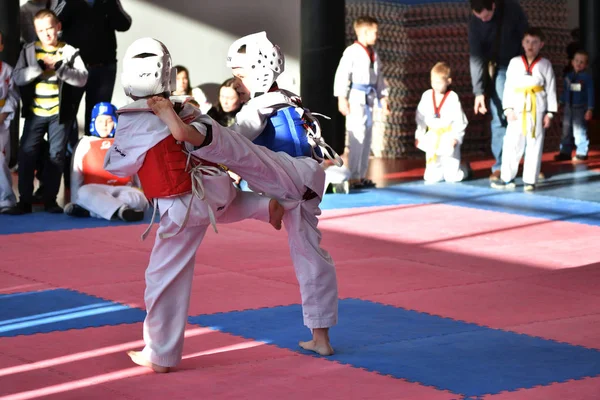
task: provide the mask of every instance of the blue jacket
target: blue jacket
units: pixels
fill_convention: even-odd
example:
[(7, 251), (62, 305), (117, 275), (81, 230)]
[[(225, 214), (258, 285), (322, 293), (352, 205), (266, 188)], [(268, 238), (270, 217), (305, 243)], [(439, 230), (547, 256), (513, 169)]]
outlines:
[[(592, 76), (591, 74), (585, 71), (576, 74), (573, 70), (564, 77), (564, 89), (561, 98), (561, 103), (573, 106), (584, 106), (588, 109), (593, 109), (595, 101), (594, 94), (594, 86)], [(571, 91), (571, 84), (580, 84), (581, 86), (580, 91)]]

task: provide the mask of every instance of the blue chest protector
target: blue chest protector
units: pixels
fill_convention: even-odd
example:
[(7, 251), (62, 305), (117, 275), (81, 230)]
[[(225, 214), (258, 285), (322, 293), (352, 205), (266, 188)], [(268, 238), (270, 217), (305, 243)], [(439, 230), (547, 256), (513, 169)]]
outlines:
[(267, 125), (263, 131), (252, 143), (263, 146), (273, 151), (278, 152), (282, 151), (293, 157), (302, 157), (300, 156), (312, 157), (311, 145), (308, 142), (306, 129), (304, 127), (305, 122), (295, 108), (290, 106), (281, 109), (267, 121)]

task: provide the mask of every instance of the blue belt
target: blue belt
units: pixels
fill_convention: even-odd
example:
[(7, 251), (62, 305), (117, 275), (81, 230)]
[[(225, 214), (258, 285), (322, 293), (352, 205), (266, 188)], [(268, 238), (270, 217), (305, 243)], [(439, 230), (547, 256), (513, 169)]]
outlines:
[(351, 89), (352, 89), (364, 92), (364, 93), (368, 94), (373, 91), (373, 92), (377, 90), (376, 89), (375, 85), (371, 84), (360, 84), (352, 83)]

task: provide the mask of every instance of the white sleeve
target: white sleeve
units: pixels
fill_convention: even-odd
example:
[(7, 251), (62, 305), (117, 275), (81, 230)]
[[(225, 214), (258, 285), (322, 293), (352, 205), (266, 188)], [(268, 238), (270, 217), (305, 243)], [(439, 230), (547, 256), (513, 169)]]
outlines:
[(452, 122), (452, 134), (457, 141), (462, 144), (468, 122), (467, 118), (464, 112), (458, 96), (456, 93), (453, 93), (453, 97), (454, 97), (452, 114), (454, 118)]
[(334, 79), (334, 97), (340, 97), (347, 98), (349, 91), (352, 78), (352, 62), (351, 49), (349, 46), (344, 52), (341, 58), (336, 71)]
[(417, 108), (415, 117), (416, 121), (417, 129), (415, 133), (415, 139), (422, 140), (422, 137), (426, 134), (427, 130), (427, 126), (425, 116), (426, 111), (425, 100), (426, 102), (425, 95), (426, 91), (422, 96)]
[(68, 45), (64, 47), (64, 56), (62, 64), (56, 71), (57, 77), (68, 84), (77, 87), (84, 87), (88, 78), (88, 72), (82, 59), (79, 55), (79, 51)]
[(545, 81), (545, 87), (547, 99), (547, 112), (557, 113), (558, 109), (558, 104), (556, 86), (556, 81), (554, 71), (551, 63), (548, 61), (548, 66), (546, 72)]
[(252, 100), (243, 106), (236, 116), (236, 122), (231, 126), (229, 128), (245, 137), (251, 141), (257, 138), (264, 130), (270, 117), (273, 115), (276, 110), (270, 107), (266, 107), (256, 108), (252, 106)]
[(37, 62), (33, 62), (32, 57), (29, 53), (33, 52), (33, 57), (35, 57), (35, 50), (31, 50), (35, 44), (32, 43), (22, 48), (18, 61), (13, 71), (13, 79), (17, 86), (25, 86), (33, 81), (43, 73), (43, 70)]

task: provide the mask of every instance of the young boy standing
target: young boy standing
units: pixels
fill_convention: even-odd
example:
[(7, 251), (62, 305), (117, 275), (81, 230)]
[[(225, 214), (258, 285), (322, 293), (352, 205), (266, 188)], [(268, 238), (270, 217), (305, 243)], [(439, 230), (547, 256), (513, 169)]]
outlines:
[(563, 128), (563, 132), (560, 147), (560, 153), (553, 158), (557, 161), (570, 160), (573, 148), (575, 145), (576, 155), (571, 159), (576, 162), (587, 160), (588, 155), (589, 141), (587, 130), (587, 123), (592, 119), (595, 102), (594, 93), (594, 85), (592, 75), (586, 70), (588, 66), (589, 56), (585, 50), (577, 50), (574, 55), (571, 61), (572, 70), (565, 75), (564, 82), (564, 88), (560, 103), (564, 105)]
[[(9, 168), (10, 146), (10, 124), (15, 115), (15, 111), (18, 107), (19, 97), (12, 78), (12, 74), (13, 70), (11, 66), (0, 60), (0, 213), (10, 210), (16, 203), (16, 199), (12, 187), (12, 176)], [(0, 54), (4, 48), (2, 31), (0, 34)]]
[(34, 174), (43, 138), (47, 132), (49, 144), (49, 159), (44, 168), (44, 210), (51, 213), (63, 213), (62, 209), (56, 202), (63, 170), (67, 139), (65, 127), (71, 125), (76, 115), (76, 105), (74, 99), (74, 87), (82, 87), (87, 83), (88, 73), (77, 49), (58, 40), (58, 33), (61, 29), (61, 23), (52, 11), (44, 9), (35, 14), (34, 23), (39, 41), (24, 46), (14, 71), (14, 80), (21, 90), (25, 123), (21, 140), (18, 161), (19, 188), (20, 202), (7, 213), (18, 215), (32, 212)]
[(448, 88), (452, 81), (450, 68), (445, 62), (439, 62), (431, 69), (431, 83), (432, 89), (425, 91), (417, 107), (416, 116), (417, 129), (415, 135), (415, 146), (426, 153), (426, 167), (424, 175), (425, 182), (432, 183), (444, 181), (451, 182), (458, 182), (468, 177), (469, 173), (469, 168), (460, 164), (461, 154), (460, 149), (468, 122), (457, 94)]
[(505, 88), (503, 98), (503, 106), (508, 122), (507, 132), (504, 140), (502, 154), (501, 181), (491, 183), (492, 188), (503, 189), (513, 189), (515, 185), (514, 180), (518, 172), (519, 164), (524, 152), (525, 156), (523, 172), (524, 191), (534, 191), (540, 171), (545, 129), (549, 129), (553, 117), (557, 110), (557, 102), (555, 76), (551, 62), (539, 54), (544, 45), (544, 34), (539, 28), (529, 28), (524, 35), (522, 43), (525, 54), (512, 59), (508, 67)]
[(373, 108), (375, 101), (379, 101), (385, 116), (390, 113), (387, 99), (388, 91), (383, 78), (380, 59), (373, 47), (377, 41), (378, 27), (378, 22), (374, 17), (364, 16), (356, 19), (353, 24), (357, 40), (345, 50), (336, 71), (334, 83), (334, 96), (338, 98), (338, 108), (341, 114), (346, 117), (346, 127), (348, 150), (348, 168), (350, 172), (350, 184), (352, 188), (373, 187), (374, 183), (366, 178), (368, 169), (372, 138), (373, 116)]

